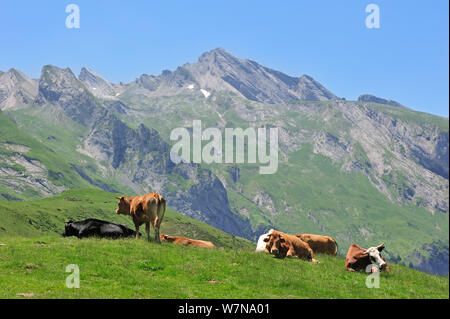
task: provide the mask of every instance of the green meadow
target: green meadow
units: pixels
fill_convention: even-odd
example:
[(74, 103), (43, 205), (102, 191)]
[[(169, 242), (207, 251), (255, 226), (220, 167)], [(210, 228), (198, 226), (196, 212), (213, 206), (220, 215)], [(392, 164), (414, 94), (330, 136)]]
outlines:
[[(94, 189), (69, 190), (57, 195), (37, 200), (20, 202), (0, 201), (0, 298), (279, 298), (284, 299), (295, 298), (449, 298), (449, 278), (424, 273), (399, 265), (390, 263), (392, 273), (380, 273), (380, 288), (366, 288), (367, 273), (352, 273), (344, 271), (344, 258), (318, 255), (321, 264), (315, 264), (294, 258), (281, 260), (267, 254), (254, 252), (256, 243), (223, 232), (202, 222), (180, 214), (168, 208), (161, 229), (162, 233), (212, 241), (218, 248), (212, 249), (179, 246), (167, 243), (158, 244), (141, 239), (124, 239), (120, 240), (64, 238), (60, 236), (66, 219), (79, 220), (92, 217), (123, 223), (132, 227), (131, 219), (114, 213), (117, 195)], [(72, 264), (78, 265), (80, 272), (80, 288), (66, 288), (66, 277), (72, 274), (66, 271), (66, 267)]]
[[(449, 278), (426, 274), (398, 265), (391, 265), (392, 273), (381, 273), (379, 288), (366, 288), (367, 273), (352, 273), (344, 271), (344, 258), (319, 255), (320, 265), (296, 259), (278, 259), (263, 253), (256, 253), (248, 249), (215, 248), (209, 249), (179, 246), (167, 243), (160, 245), (140, 239), (117, 240), (64, 238), (48, 236), (32, 238), (6, 237), (1, 239), (0, 254), (0, 298), (279, 298), (283, 299), (296, 298), (449, 298)], [(80, 288), (66, 288), (66, 279), (71, 273), (65, 271), (68, 264), (77, 264), (80, 271)]]

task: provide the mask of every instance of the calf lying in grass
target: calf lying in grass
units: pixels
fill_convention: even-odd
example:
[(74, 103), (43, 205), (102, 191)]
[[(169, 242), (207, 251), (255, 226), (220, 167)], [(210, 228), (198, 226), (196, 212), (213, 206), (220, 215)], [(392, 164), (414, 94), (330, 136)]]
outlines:
[(215, 246), (212, 242), (208, 241), (197, 240), (179, 236), (172, 236), (161, 234), (160, 237), (161, 241), (169, 242), (172, 243), (180, 245), (191, 246), (196, 247), (211, 248), (215, 248)]

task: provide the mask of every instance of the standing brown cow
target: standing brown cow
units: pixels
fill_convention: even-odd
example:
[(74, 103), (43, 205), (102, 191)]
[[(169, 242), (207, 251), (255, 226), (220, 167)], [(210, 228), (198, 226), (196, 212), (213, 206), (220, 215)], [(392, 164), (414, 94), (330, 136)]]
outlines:
[(332, 255), (335, 257), (338, 251), (338, 247), (337, 243), (334, 238), (329, 236), (310, 234), (296, 234), (295, 236), (307, 243), (308, 243), (311, 248), (316, 254), (319, 253)]
[(291, 257), (296, 256), (299, 258), (314, 262), (315, 264), (320, 262), (314, 258), (314, 253), (308, 244), (304, 242), (297, 237), (292, 235), (290, 235), (274, 230), (264, 240), (266, 243), (266, 252), (274, 255), (279, 258)]
[[(118, 206), (116, 209), (116, 214), (122, 214), (131, 216), (136, 228), (136, 233), (138, 234), (140, 226), (145, 223), (148, 241), (150, 241), (150, 224), (152, 224), (155, 230), (155, 241), (160, 243), (159, 229), (165, 213), (166, 205), (166, 201), (164, 197), (157, 193), (153, 192), (142, 196), (127, 197), (123, 196), (119, 198)], [(138, 238), (137, 234), (136, 239)]]

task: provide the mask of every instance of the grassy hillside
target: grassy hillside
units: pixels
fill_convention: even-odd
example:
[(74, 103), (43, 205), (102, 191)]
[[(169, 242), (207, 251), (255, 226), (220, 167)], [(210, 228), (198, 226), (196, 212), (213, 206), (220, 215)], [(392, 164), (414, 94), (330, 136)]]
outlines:
[[(130, 217), (116, 214), (117, 201), (116, 197), (121, 195), (110, 193), (96, 189), (77, 189), (63, 192), (57, 195), (37, 200), (19, 202), (5, 201), (0, 201), (0, 238), (13, 236), (28, 237), (33, 237), (47, 235), (59, 236), (64, 231), (64, 221), (70, 219), (77, 221), (89, 218), (97, 218), (125, 224), (135, 229)], [(220, 247), (231, 247), (254, 248), (254, 244), (247, 240), (230, 235), (207, 224), (180, 214), (169, 208), (167, 208), (161, 228), (161, 233), (173, 235), (187, 236), (191, 238), (209, 240)], [(140, 231), (145, 235), (145, 226), (141, 226)]]
[[(121, 240), (61, 238), (52, 236), (32, 238), (5, 237), (0, 239), (4, 245), (0, 247), (0, 298), (96, 298), (319, 298), (449, 298), (449, 278), (430, 275), (397, 265), (392, 265), (392, 274), (382, 273), (380, 279), (380, 288), (369, 289), (365, 286), (366, 274), (345, 272), (343, 258), (318, 255), (319, 265), (296, 259), (277, 259), (272, 256), (251, 251), (223, 248), (207, 249), (179, 246), (166, 243), (160, 245), (142, 240)], [(78, 264), (80, 271), (80, 289), (70, 289), (65, 286), (66, 277), (70, 274), (65, 271), (68, 264)]]
[[(87, 187), (89, 184), (80, 177), (71, 167), (67, 160), (47, 146), (18, 128), (17, 124), (7, 116), (0, 112), (0, 167), (5, 169), (10, 169), (16, 173), (13, 174), (1, 175), (0, 186), (0, 198), (8, 197), (8, 195), (15, 198), (25, 199), (31, 197), (35, 197), (40, 195), (33, 185), (17, 182), (21, 180), (27, 180), (27, 175), (33, 175), (22, 165), (16, 163), (13, 165), (7, 164), (12, 156), (23, 156), (34, 163), (45, 168), (46, 172), (42, 179), (47, 179), (56, 186), (73, 187)], [(4, 185), (16, 185), (15, 188), (25, 188), (20, 192), (14, 192), (13, 187)]]

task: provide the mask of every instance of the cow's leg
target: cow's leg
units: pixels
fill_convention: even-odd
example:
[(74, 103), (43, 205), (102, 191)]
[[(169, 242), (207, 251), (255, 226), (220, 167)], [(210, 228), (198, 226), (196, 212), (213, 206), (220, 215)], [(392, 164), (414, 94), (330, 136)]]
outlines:
[(159, 227), (155, 227), (155, 241), (160, 244), (161, 244), (159, 231)]
[(136, 239), (139, 239), (139, 226), (135, 224), (136, 235), (135, 236)]
[(132, 216), (133, 224), (134, 222), (136, 232), (135, 234), (135, 238), (138, 239), (139, 239), (139, 228), (141, 224), (137, 219), (137, 218), (134, 217), (136, 216)]
[(150, 236), (150, 223), (148, 222), (146, 222), (146, 228), (147, 238), (149, 242), (151, 241)]
[(155, 240), (157, 243), (161, 243), (160, 238), (159, 232), (160, 220), (158, 216), (156, 216), (155, 221), (154, 219), (153, 225), (155, 232)]
[(308, 253), (310, 260), (314, 263), (320, 264), (318, 263), (320, 263), (316, 258), (315, 260), (314, 254), (312, 249), (308, 251)]
[(293, 257), (295, 255), (295, 251), (291, 248), (290, 248), (287, 253), (286, 256), (287, 257)]

